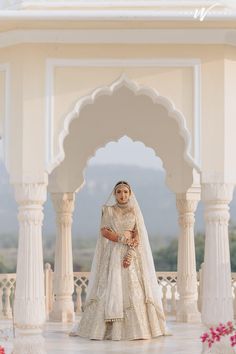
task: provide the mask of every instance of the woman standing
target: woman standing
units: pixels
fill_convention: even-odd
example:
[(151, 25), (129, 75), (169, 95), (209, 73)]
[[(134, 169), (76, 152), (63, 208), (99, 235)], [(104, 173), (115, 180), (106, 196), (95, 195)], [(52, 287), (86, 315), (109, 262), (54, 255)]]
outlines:
[[(73, 334), (83, 337), (100, 340), (106, 339), (119, 340), (147, 339), (167, 334), (166, 323), (161, 298), (161, 292), (157, 280), (147, 232), (139, 205), (129, 184), (124, 181), (120, 181), (115, 186), (112, 193), (102, 211), (101, 234), (98, 240), (91, 270), (85, 308), (80, 322), (77, 329)], [(114, 201), (111, 206), (112, 197)]]

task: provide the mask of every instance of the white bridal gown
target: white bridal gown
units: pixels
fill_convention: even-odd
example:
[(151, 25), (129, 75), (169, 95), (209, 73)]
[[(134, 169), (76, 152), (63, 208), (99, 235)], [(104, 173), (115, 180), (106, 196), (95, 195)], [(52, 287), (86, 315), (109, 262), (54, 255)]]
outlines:
[[(124, 268), (122, 264), (125, 255), (128, 249), (127, 245), (111, 241), (100, 236), (97, 252), (99, 253), (95, 277), (94, 285), (86, 305), (80, 322), (77, 329), (73, 334), (87, 338), (101, 340), (105, 339), (120, 340), (148, 339), (166, 334), (166, 324), (163, 312), (155, 306), (154, 302), (149, 299), (145, 296), (145, 292), (144, 279), (140, 254), (141, 250), (141, 244), (131, 253), (133, 254), (131, 264), (128, 268)], [(134, 212), (132, 208), (121, 209), (118, 205), (104, 207), (101, 227), (106, 226), (118, 232), (133, 229), (136, 221)]]

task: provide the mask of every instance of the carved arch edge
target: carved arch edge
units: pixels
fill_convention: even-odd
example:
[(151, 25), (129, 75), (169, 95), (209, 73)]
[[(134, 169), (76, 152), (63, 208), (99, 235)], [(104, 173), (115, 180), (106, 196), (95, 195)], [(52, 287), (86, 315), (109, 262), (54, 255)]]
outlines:
[[(83, 108), (87, 105), (91, 105), (95, 103), (98, 97), (103, 96), (112, 96), (114, 92), (124, 86), (131, 90), (136, 95), (143, 95), (149, 97), (156, 104), (162, 105), (166, 110), (170, 119), (174, 119), (178, 124), (179, 130), (179, 134), (183, 137), (185, 144), (184, 154), (183, 156), (185, 161), (194, 169), (200, 173), (201, 171), (199, 165), (194, 160), (190, 152), (191, 144), (191, 136), (186, 125), (186, 121), (183, 114), (177, 110), (173, 102), (165, 97), (160, 95), (156, 89), (139, 84), (133, 80), (129, 79), (130, 78), (124, 73), (110, 85), (105, 85), (97, 88), (87, 95), (81, 97), (75, 105), (73, 110), (65, 117), (63, 128), (59, 135), (59, 152), (47, 168), (49, 174), (65, 159), (65, 153), (63, 144), (65, 139), (69, 133), (69, 127), (73, 120), (78, 118)], [(104, 147), (104, 145), (96, 147), (95, 153), (97, 149)], [(88, 160), (94, 155), (88, 156)]]

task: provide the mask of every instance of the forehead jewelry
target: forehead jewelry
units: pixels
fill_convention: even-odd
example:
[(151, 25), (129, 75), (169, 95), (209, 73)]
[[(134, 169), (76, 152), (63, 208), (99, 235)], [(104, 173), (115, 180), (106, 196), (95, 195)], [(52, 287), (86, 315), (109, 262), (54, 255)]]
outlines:
[(131, 190), (130, 187), (127, 182), (122, 181), (116, 185), (114, 189), (116, 191), (117, 188), (120, 187), (125, 187), (129, 189), (129, 192)]

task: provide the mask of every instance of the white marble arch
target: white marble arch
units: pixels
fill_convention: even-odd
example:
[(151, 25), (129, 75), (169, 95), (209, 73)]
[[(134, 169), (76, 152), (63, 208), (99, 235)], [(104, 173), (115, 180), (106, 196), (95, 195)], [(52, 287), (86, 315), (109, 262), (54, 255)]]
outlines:
[(49, 190), (54, 193), (79, 191), (84, 182), (83, 172), (89, 158), (93, 156), (98, 148), (102, 147), (111, 141), (116, 141), (126, 134), (134, 141), (141, 141), (148, 147), (152, 148), (163, 161), (163, 165), (167, 172), (166, 177), (166, 182), (170, 189), (176, 193), (185, 192), (194, 182), (195, 177), (200, 170), (190, 153), (191, 137), (186, 125), (184, 115), (176, 109), (173, 102), (168, 98), (160, 96), (157, 91), (149, 87), (142, 87), (125, 75), (123, 75), (110, 85), (96, 88), (92, 93), (79, 99), (74, 108), (65, 118), (64, 125), (59, 137), (60, 151), (54, 162), (47, 170), (50, 174), (49, 183)]
[[(185, 203), (190, 196), (184, 193), (199, 182), (198, 168), (191, 155), (190, 150), (191, 138), (186, 125), (184, 116), (178, 111), (170, 100), (161, 96), (152, 88), (139, 86), (124, 74), (109, 86), (96, 88), (91, 94), (81, 98), (75, 106), (73, 111), (66, 116), (63, 129), (59, 137), (60, 152), (56, 159), (49, 178), (49, 187), (53, 200), (60, 200), (60, 209), (57, 215), (58, 230), (62, 230), (61, 226), (64, 221), (63, 211), (68, 214), (67, 206), (68, 195), (73, 195), (78, 192), (84, 183), (84, 170), (88, 161), (95, 153), (97, 149), (104, 146), (111, 141), (116, 141), (126, 134), (134, 141), (141, 141), (148, 147), (152, 148), (156, 154), (161, 158), (166, 172), (166, 182), (170, 189), (176, 193), (181, 202)], [(56, 298), (52, 320), (58, 320), (69, 319), (73, 318), (72, 307), (68, 309), (68, 304), (71, 299), (73, 281), (72, 251), (71, 244), (71, 224), (67, 223), (67, 232), (58, 232), (56, 243), (55, 262), (55, 282), (54, 286)], [(196, 303), (197, 291), (195, 257), (193, 225), (195, 216), (188, 228), (184, 227), (181, 232), (180, 253), (181, 261), (178, 266), (182, 276), (178, 284), (181, 295), (182, 305), (178, 320), (188, 322), (199, 318)], [(189, 215), (189, 209), (179, 210), (180, 220)], [(64, 287), (65, 279), (72, 279), (70, 282), (71, 286)], [(191, 196), (197, 192), (191, 190)], [(191, 312), (191, 316), (187, 316), (186, 312)], [(63, 301), (66, 293), (67, 301)], [(192, 279), (187, 283), (186, 279)]]

